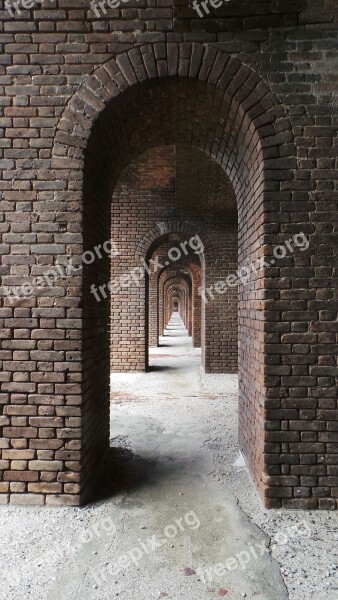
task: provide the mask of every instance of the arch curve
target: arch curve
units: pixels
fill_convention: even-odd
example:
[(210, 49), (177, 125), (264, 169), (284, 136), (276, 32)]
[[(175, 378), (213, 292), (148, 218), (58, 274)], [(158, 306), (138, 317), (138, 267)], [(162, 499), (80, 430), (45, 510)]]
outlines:
[(211, 260), (215, 255), (212, 239), (204, 232), (202, 228), (190, 223), (187, 221), (176, 217), (174, 218), (168, 218), (159, 222), (155, 226), (148, 230), (146, 234), (139, 241), (135, 254), (136, 258), (140, 259), (149, 257), (149, 253), (153, 251), (156, 243), (160, 243), (167, 236), (178, 234), (182, 236), (182, 239), (192, 238), (198, 235), (203, 243), (204, 248), (203, 255), (206, 249)]
[[(228, 92), (233, 92), (233, 96), (244, 108), (258, 131), (265, 126), (263, 116), (268, 111), (275, 116), (276, 121), (284, 120), (283, 125), (278, 128), (277, 134), (292, 130), (291, 125), (282, 105), (269, 87), (253, 69), (214, 46), (195, 42), (190, 44), (173, 42), (166, 45), (158, 43), (144, 45), (120, 54), (109, 60), (85, 78), (77, 90), (70, 98), (58, 123), (52, 157), (66, 158), (68, 147), (83, 149), (88, 140), (93, 123), (98, 117), (109, 101), (117, 97), (131, 87), (145, 81), (158, 80), (164, 77), (173, 77), (198, 79)], [(65, 168), (69, 168), (69, 163), (64, 163)]]

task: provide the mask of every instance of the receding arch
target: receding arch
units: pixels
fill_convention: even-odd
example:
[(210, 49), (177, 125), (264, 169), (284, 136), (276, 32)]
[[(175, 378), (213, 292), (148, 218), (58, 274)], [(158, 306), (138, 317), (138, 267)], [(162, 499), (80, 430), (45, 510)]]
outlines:
[[(236, 192), (239, 223), (239, 264), (249, 263), (265, 253), (266, 214), (278, 209), (279, 181), (291, 179), (297, 166), (291, 126), (282, 106), (269, 87), (254, 70), (211, 45), (169, 43), (141, 46), (110, 60), (85, 79), (64, 110), (58, 126), (53, 149), (52, 164), (56, 176), (67, 182), (67, 193), (71, 204), (71, 192), (75, 191), (83, 213), (83, 249), (95, 246), (108, 236), (109, 209), (112, 192), (122, 170), (132, 159), (146, 149), (162, 144), (185, 143), (200, 149), (220, 164), (229, 177)], [(265, 349), (265, 302), (263, 291), (269, 278), (269, 268), (264, 268), (252, 274), (247, 288), (240, 287), (239, 321), (240, 325), (239, 349), (240, 395), (240, 444), (260, 492), (264, 497), (268, 483), (265, 476), (264, 451), (264, 413), (267, 397), (264, 359)], [(83, 310), (82, 331), (82, 498), (86, 496), (95, 467), (107, 448), (109, 352), (105, 328), (109, 318), (108, 301), (97, 306), (88, 291), (90, 281), (104, 282), (109, 270), (108, 259), (100, 262), (99, 269), (86, 268), (77, 288)]]
[(204, 250), (200, 257), (203, 262), (205, 253), (207, 253), (211, 260), (214, 259), (215, 254), (212, 240), (202, 227), (196, 228), (196, 225), (189, 223), (189, 221), (177, 218), (173, 219), (168, 218), (156, 224), (156, 226), (148, 230), (146, 234), (142, 237), (138, 243), (136, 253), (135, 253), (137, 257), (146, 259), (153, 250), (166, 239), (174, 235), (180, 235), (184, 239), (188, 239), (198, 235), (203, 242)]
[(171, 315), (172, 309), (172, 298), (175, 294), (176, 287), (179, 292), (181, 298), (183, 297), (181, 317), (190, 335), (191, 333), (192, 305), (192, 279), (189, 273), (186, 274), (179, 270), (175, 271), (177, 272), (168, 273), (163, 282), (163, 302), (164, 326), (166, 326)]
[(164, 294), (164, 287), (169, 278), (177, 281), (181, 275), (188, 276), (191, 282), (191, 318), (188, 330), (192, 337), (193, 347), (201, 347), (201, 337), (205, 337), (205, 332), (201, 332), (202, 326), (202, 321), (201, 298), (198, 294), (198, 289), (201, 282), (201, 273), (203, 269), (203, 265), (198, 264), (196, 260), (193, 261), (187, 257), (179, 266), (168, 266), (163, 268), (160, 272), (158, 278), (158, 295), (157, 299), (159, 316), (159, 333), (161, 336), (170, 316), (166, 309)]
[[(157, 346), (159, 342), (159, 336), (162, 335), (168, 319), (165, 313), (162, 290), (160, 290), (160, 282), (164, 275), (171, 271), (177, 273), (185, 268), (191, 270), (188, 265), (194, 265), (204, 271), (206, 262), (210, 263), (216, 258), (212, 242), (206, 231), (188, 221), (175, 218), (159, 223), (142, 237), (137, 247), (137, 256), (151, 262), (155, 262), (159, 268), (152, 272), (147, 281), (148, 288), (146, 302), (149, 307), (147, 324), (149, 331), (148, 341), (150, 346)], [(194, 338), (195, 344), (201, 345), (201, 323), (194, 329), (195, 333)], [(178, 262), (167, 260), (171, 248), (178, 250)], [(197, 310), (196, 319), (201, 319), (200, 303), (194, 298), (194, 306)], [(194, 297), (198, 289), (201, 284), (201, 278), (199, 275), (198, 282), (196, 276), (194, 283)], [(193, 327), (191, 322), (190, 329)]]

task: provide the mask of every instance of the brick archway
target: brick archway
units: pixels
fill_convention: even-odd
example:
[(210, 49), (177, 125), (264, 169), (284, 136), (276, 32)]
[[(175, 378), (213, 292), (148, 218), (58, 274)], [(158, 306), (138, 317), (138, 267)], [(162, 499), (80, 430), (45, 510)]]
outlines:
[[(156, 226), (147, 231), (147, 233), (142, 237), (137, 246), (136, 252), (136, 256), (142, 259), (147, 257), (152, 249), (164, 239), (168, 236), (173, 235), (180, 235), (182, 239), (188, 239), (198, 234), (201, 239), (205, 248), (205, 251), (212, 261), (215, 257), (215, 254), (212, 240), (208, 235), (203, 228), (197, 227), (185, 220), (176, 218), (177, 219), (171, 219), (169, 218), (164, 221), (159, 222)], [(201, 259), (204, 260), (204, 252)]]
[(181, 301), (181, 311), (180, 315), (190, 336), (191, 334), (192, 310), (192, 281), (190, 275), (178, 271), (177, 273), (173, 273), (167, 276), (163, 283), (163, 294), (164, 316), (164, 325), (166, 326), (170, 318), (172, 310), (172, 299), (175, 294), (175, 290), (177, 287)]
[[(136, 254), (141, 259), (154, 262), (158, 267), (150, 273), (147, 279), (146, 305), (148, 306), (148, 318), (146, 323), (148, 347), (159, 346), (159, 336), (163, 334), (168, 318), (163, 300), (163, 292), (160, 283), (169, 271), (178, 272), (184, 268), (189, 271), (192, 280), (191, 270), (195, 271), (194, 284), (192, 292), (195, 316), (194, 339), (195, 345), (201, 346), (201, 299), (197, 291), (201, 284), (200, 270), (204, 272), (206, 263), (210, 264), (216, 258), (212, 242), (205, 230), (192, 223), (177, 218), (167, 220), (159, 223), (145, 234), (138, 244)], [(197, 236), (204, 250), (196, 255), (187, 242), (191, 240), (197, 241)], [(176, 247), (180, 250), (179, 262), (166, 260), (171, 249)], [(193, 323), (191, 318), (189, 330), (191, 335)], [(199, 272), (200, 277), (196, 278), (196, 268)]]
[[(237, 196), (239, 220), (239, 263), (251, 261), (259, 257), (265, 244), (264, 213), (271, 200), (269, 190), (274, 191), (274, 202), (278, 205), (279, 182), (293, 177), (292, 169), (297, 167), (290, 124), (280, 103), (260, 77), (248, 67), (210, 46), (179, 44), (155, 44), (134, 49), (106, 63), (84, 82), (70, 101), (61, 119), (55, 139), (53, 168), (67, 169), (70, 185), (78, 180), (79, 171), (84, 170), (84, 243), (87, 248), (102, 239), (105, 216), (104, 198), (109, 198), (122, 168), (144, 148), (184, 138), (217, 161), (229, 176)], [(240, 443), (261, 495), (266, 498), (267, 485), (265, 459), (264, 409), (266, 396), (264, 321), (263, 307), (257, 298), (267, 272), (263, 270), (252, 279), (250, 292), (242, 291), (240, 303), (239, 369), (240, 377)], [(95, 415), (86, 418), (89, 431), (83, 431), (83, 452), (88, 464), (82, 463), (83, 480), (90, 479), (92, 470), (105, 449), (101, 441), (95, 438), (93, 431), (104, 431), (107, 415), (103, 403), (100, 411), (94, 399), (98, 392), (85, 385), (83, 400), (84, 406), (96, 405)], [(183, 109), (194, 115), (198, 110), (202, 124), (192, 117), (188, 129), (181, 132), (169, 128), (159, 132), (153, 125), (147, 106), (134, 101), (141, 96), (149, 101), (148, 90), (154, 101), (153, 111), (169, 111), (171, 104), (164, 99), (173, 95), (178, 98), (185, 93), (191, 104)], [(95, 356), (88, 351), (83, 358), (85, 379), (92, 370), (97, 371), (98, 355), (103, 357), (108, 353), (107, 340), (102, 334), (102, 326), (106, 317), (103, 308), (98, 312), (87, 298), (85, 316), (86, 328), (83, 332), (84, 345), (95, 337)], [(109, 164), (110, 171), (99, 198), (95, 187), (95, 174), (108, 169)], [(101, 368), (102, 378), (97, 388), (101, 390), (100, 397), (104, 400), (108, 371)], [(121, 110), (130, 121), (119, 130)], [(96, 222), (97, 231), (88, 235), (88, 227)], [(97, 217), (97, 205), (102, 209)], [(87, 278), (93, 277), (87, 269)]]
[[(82, 214), (82, 228), (78, 243), (72, 248), (74, 261), (81, 259), (82, 250), (89, 250), (109, 238), (109, 210), (113, 188), (124, 167), (145, 148), (182, 141), (199, 149), (218, 163), (228, 175), (236, 192), (239, 218), (239, 263), (249, 262), (271, 252), (272, 244), (270, 233), (282, 220), (273, 218), (273, 210), (281, 215), (284, 196), (279, 182), (291, 181), (297, 165), (291, 127), (281, 104), (258, 74), (235, 58), (230, 57), (215, 47), (194, 44), (159, 44), (137, 47), (107, 62), (86, 79), (70, 100), (61, 117), (54, 142), (52, 161), (53, 177), (63, 182), (70, 215)], [(60, 478), (62, 492), (54, 495), (53, 502), (74, 504), (86, 501), (92, 491), (94, 474), (108, 447), (109, 347), (107, 328), (109, 317), (109, 301), (96, 302), (88, 291), (92, 282), (102, 283), (109, 278), (109, 259), (105, 255), (97, 266), (87, 265), (82, 276), (70, 278), (65, 287), (68, 303), (67, 318), (59, 325), (65, 327), (67, 339), (73, 339), (81, 331), (81, 348), (67, 362), (77, 361), (77, 383), (70, 382), (59, 388), (60, 413), (69, 423), (65, 435), (68, 443), (56, 446), (51, 460), (64, 476)], [(240, 445), (260, 493), (267, 505), (280, 506), (299, 479), (283, 478), (282, 463), (269, 470), (270, 440), (264, 429), (267, 418), (275, 421), (275, 433), (280, 425), (280, 417), (267, 415), (273, 398), (278, 409), (278, 368), (266, 364), (267, 342), (264, 324), (269, 320), (268, 303), (274, 299), (274, 285), (269, 267), (265, 267), (252, 275), (248, 286), (240, 291), (239, 371), (240, 375)], [(68, 452), (73, 453), (70, 468), (77, 475), (78, 487), (67, 487), (72, 475), (64, 473)], [(280, 356), (278, 329), (271, 318), (269, 332), (275, 332), (275, 353)], [(43, 465), (35, 464), (31, 466), (38, 473)], [(285, 439), (280, 429), (280, 441)]]
[(157, 299), (159, 315), (159, 334), (163, 336), (163, 331), (167, 323), (169, 317), (165, 301), (165, 285), (169, 278), (177, 279), (182, 275), (186, 276), (190, 279), (191, 287), (191, 317), (188, 329), (191, 336), (192, 334), (193, 347), (201, 347), (201, 324), (202, 326), (201, 298), (198, 294), (198, 289), (201, 282), (201, 266), (194, 262), (185, 259), (179, 267), (165, 267), (159, 274), (157, 283), (158, 289), (158, 297)]

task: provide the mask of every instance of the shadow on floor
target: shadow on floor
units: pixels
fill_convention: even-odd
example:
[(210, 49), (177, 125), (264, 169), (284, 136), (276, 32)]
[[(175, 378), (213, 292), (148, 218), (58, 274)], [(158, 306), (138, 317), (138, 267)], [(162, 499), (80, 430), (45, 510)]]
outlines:
[(179, 369), (175, 366), (163, 365), (149, 365), (147, 369), (147, 372), (155, 372), (153, 371), (159, 372), (172, 371), (176, 371)]
[(183, 466), (175, 461), (169, 456), (160, 462), (153, 459), (143, 458), (133, 453), (130, 449), (123, 447), (111, 447), (104, 462), (103, 473), (99, 486), (95, 491), (95, 501), (111, 499), (119, 494), (135, 491), (145, 486), (156, 484), (162, 479), (166, 479), (173, 473), (180, 472)]

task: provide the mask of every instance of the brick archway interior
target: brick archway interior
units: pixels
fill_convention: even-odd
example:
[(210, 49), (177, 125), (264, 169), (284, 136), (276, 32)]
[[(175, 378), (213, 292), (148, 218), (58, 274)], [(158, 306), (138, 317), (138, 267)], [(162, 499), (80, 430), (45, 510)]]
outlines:
[[(202, 328), (201, 287), (202, 280), (212, 284), (237, 268), (237, 210), (235, 194), (229, 179), (220, 166), (198, 149), (185, 145), (176, 144), (151, 148), (132, 161), (123, 171), (115, 187), (112, 199), (112, 237), (122, 252), (112, 260), (112, 280), (139, 269), (141, 265), (147, 264), (145, 276), (137, 282), (135, 276), (111, 295), (111, 367), (112, 371), (145, 370), (148, 364), (148, 346), (156, 346), (168, 320), (160, 286), (162, 271), (184, 266), (192, 270), (191, 313), (194, 309), (194, 343), (200, 345), (202, 330), (203, 366), (206, 372), (237, 372), (237, 290), (231, 288), (225, 297), (216, 295), (211, 302), (203, 303), (203, 324)], [(188, 324), (188, 332), (192, 334), (192, 318)]]
[(178, 299), (178, 311), (190, 336), (192, 332), (192, 281), (189, 274), (181, 272), (177, 272), (165, 279), (163, 287), (164, 321), (165, 327), (168, 323), (173, 311), (173, 301)]
[[(149, 305), (148, 319), (149, 335), (149, 346), (159, 346), (159, 336), (163, 335), (163, 332), (171, 315), (173, 307), (166, 290), (167, 282), (171, 280), (178, 283), (182, 279), (187, 281), (189, 286), (189, 296), (184, 304), (179, 303), (180, 309), (180, 314), (191, 336), (193, 331), (195, 331), (195, 346), (200, 346), (200, 341), (197, 345), (197, 330), (201, 328), (201, 297), (198, 292), (201, 282), (201, 266), (200, 259), (190, 248), (190, 253), (169, 265), (165, 265), (168, 261), (168, 254), (172, 248), (176, 248), (180, 249), (180, 237), (167, 235), (167, 239), (154, 249), (151, 254), (153, 265), (160, 267), (153, 270), (149, 277), (148, 301)], [(193, 317), (194, 305), (197, 309)]]
[[(111, 101), (95, 122), (85, 151), (84, 224), (85, 247), (91, 247), (110, 234), (107, 224), (111, 222), (130, 239), (131, 245), (139, 242), (139, 231), (136, 239), (133, 225), (124, 230), (120, 208), (125, 202), (130, 220), (149, 223), (146, 216), (152, 194), (155, 198), (165, 189), (167, 208), (171, 200), (168, 190), (175, 182), (170, 168), (173, 158), (169, 153), (189, 154), (186, 149), (190, 147), (190, 156), (182, 161), (193, 163), (197, 155), (203, 154), (227, 175), (235, 192), (238, 215), (239, 262), (257, 259), (263, 245), (264, 198), (263, 193), (265, 185), (264, 158), (278, 154), (277, 141), (267, 141), (275, 135), (274, 121), (278, 115), (278, 107), (271, 107), (271, 99), (259, 103), (261, 89), (252, 73), (231, 72), (226, 95), (212, 84), (190, 79), (151, 80), (131, 87)], [(250, 284), (241, 295), (239, 319), (240, 327), (239, 336), (240, 412), (240, 443), (260, 490), (263, 494), (267, 483), (261, 478), (264, 473), (264, 432), (262, 418), (265, 388), (264, 377), (264, 317), (259, 297), (264, 275), (263, 270), (251, 276)], [(104, 332), (108, 318), (109, 304), (98, 309), (88, 297), (87, 310), (89, 327), (84, 333), (84, 340), (95, 337), (96, 355), (90, 355), (84, 366), (86, 373), (92, 368), (101, 373), (102, 381), (97, 382), (102, 403), (108, 372), (100, 367), (108, 353), (108, 339)], [(143, 334), (145, 325), (130, 318), (132, 309), (146, 303), (146, 291), (145, 286), (141, 294), (139, 289), (119, 301), (120, 310), (111, 317), (127, 328), (131, 326), (131, 334), (122, 356), (123, 368), (130, 364), (125, 358), (140, 341), (140, 351), (134, 367), (144, 369), (144, 343)], [(211, 340), (204, 344), (204, 362), (209, 361), (213, 372), (221, 372), (225, 369), (220, 345)], [(223, 275), (237, 268), (237, 257), (231, 244), (225, 250), (223, 259), (214, 262), (224, 267)], [(217, 297), (206, 308), (205, 320), (209, 318), (210, 328), (222, 330), (216, 305), (224, 299)], [(106, 409), (98, 410), (96, 390), (95, 398), (88, 395), (88, 405), (95, 405), (95, 417), (98, 431), (102, 431), (107, 420)], [(261, 140), (252, 120), (249, 107), (255, 105), (252, 113), (257, 114), (260, 105), (259, 122), (263, 129), (267, 147), (263, 149)], [(105, 281), (107, 277), (105, 266), (101, 260), (102, 273), (88, 271), (87, 278)], [(216, 276), (206, 258), (205, 285), (213, 284)], [(251, 98), (244, 111), (245, 99), (240, 103), (234, 98), (239, 87)], [(91, 449), (95, 448), (91, 418), (88, 422), (88, 443)], [(131, 264), (124, 254), (119, 260), (119, 268), (126, 269)], [(171, 214), (163, 215), (158, 207), (160, 222)], [(218, 231), (217, 242), (224, 234), (224, 227)], [(137, 198), (137, 205), (132, 203), (129, 193)], [(236, 345), (237, 339), (229, 337), (229, 343)], [(102, 455), (104, 450), (97, 447), (98, 454)], [(95, 311), (98, 321), (92, 318)]]
[[(115, 287), (98, 301), (91, 291), (93, 285), (107, 289), (112, 267), (115, 279), (126, 274), (137, 259), (150, 248), (165, 222), (173, 224), (173, 212), (150, 217), (151, 194), (156, 199), (173, 185), (173, 152), (176, 174), (181, 167), (195, 174), (189, 185), (207, 189), (207, 179), (200, 186), (199, 167), (206, 160), (225, 175), (236, 200), (238, 219), (238, 262), (240, 266), (272, 254), (273, 245), (299, 230), (290, 218), (289, 198), (298, 168), (292, 130), (281, 104), (256, 72), (216, 48), (195, 44), (157, 44), (138, 47), (109, 61), (87, 78), (70, 100), (60, 120), (54, 143), (51, 176), (63, 182), (68, 211), (69, 231), (79, 231), (78, 240), (70, 249), (75, 265), (84, 250), (90, 250), (111, 238), (112, 225), (125, 235), (119, 256), (103, 255), (99, 261), (84, 266), (82, 274), (67, 278), (62, 285), (66, 318), (58, 323), (65, 328), (66, 340), (75, 340), (79, 351), (68, 351), (57, 367), (67, 374), (67, 380), (55, 386), (57, 393), (49, 399), (57, 419), (52, 440), (46, 437), (46, 427), (39, 421), (26, 432), (27, 444), (48, 454), (48, 473), (45, 460), (36, 460), (35, 449), (27, 463), (28, 477), (23, 491), (49, 504), (86, 502), (93, 488), (94, 476), (108, 449), (110, 344), (116, 357), (129, 356), (134, 368), (143, 368), (144, 343), (139, 353), (130, 352), (144, 336), (145, 324), (133, 317), (146, 299), (146, 287), (129, 289), (126, 302), (122, 295), (128, 286)], [(322, 320), (316, 310), (305, 312), (297, 302), (294, 312), (283, 308), (292, 296), (291, 281), (300, 286), (297, 266), (309, 260), (305, 252), (300, 258), (290, 256), (281, 267), (262, 267), (251, 272), (247, 284), (238, 288), (239, 443), (257, 487), (267, 506), (296, 506), (303, 493), (308, 494), (308, 507), (318, 507), (318, 495), (334, 497), (334, 482), (320, 454), (334, 452), (330, 444), (330, 428), (322, 433), (331, 399), (317, 413), (311, 409), (319, 382), (320, 364), (297, 365), (302, 382), (291, 365), (302, 332), (311, 332), (312, 320)], [(228, 219), (208, 245), (209, 235), (205, 239), (205, 264), (201, 272), (201, 283), (207, 287), (237, 267), (237, 256), (230, 238), (235, 224)], [(217, 213), (217, 203), (178, 204), (178, 199), (187, 197), (188, 181), (174, 192), (181, 222), (190, 222), (192, 212), (201, 236), (209, 215)], [(308, 455), (317, 430), (309, 431), (304, 424), (308, 417), (314, 422), (321, 438), (312, 454), (317, 473), (302, 487), (302, 476), (310, 472), (302, 454)], [(222, 347), (204, 340), (205, 362), (214, 373), (224, 371), (224, 357), (219, 358)], [(202, 310), (201, 331), (219, 326), (218, 296)], [(129, 346), (119, 348), (118, 336), (114, 336), (114, 318), (129, 331)], [(21, 403), (46, 405), (45, 393), (20, 398)], [(221, 259), (214, 252), (221, 238), (230, 240)], [(111, 297), (119, 297), (119, 311), (113, 315), (110, 339)], [(41, 492), (34, 482), (48, 479), (56, 488)], [(3, 427), (6, 440), (18, 436), (14, 427)], [(19, 482), (14, 471), (7, 471), (6, 482)], [(141, 223), (144, 229), (136, 234), (132, 224)], [(60, 245), (58, 258), (68, 260)], [(229, 334), (225, 345), (236, 344)], [(51, 377), (46, 365), (46, 382)], [(29, 440), (41, 435), (34, 445)], [(236, 300), (229, 292), (229, 303)], [(170, 206), (170, 193), (165, 205)]]

